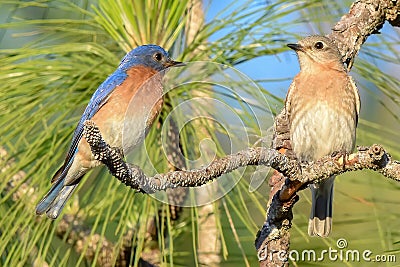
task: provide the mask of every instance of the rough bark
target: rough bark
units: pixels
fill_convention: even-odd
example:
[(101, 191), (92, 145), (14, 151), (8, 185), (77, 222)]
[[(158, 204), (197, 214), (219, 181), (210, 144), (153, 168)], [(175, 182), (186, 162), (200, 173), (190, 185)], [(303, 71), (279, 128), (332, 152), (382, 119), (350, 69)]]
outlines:
[(347, 64), (349, 71), (351, 68), (355, 58), (362, 45), (371, 34), (377, 34), (387, 20), (392, 26), (400, 26), (400, 1), (396, 0), (361, 0), (353, 3), (347, 15), (346, 14), (336, 23), (328, 37), (334, 40), (343, 56), (343, 62)]
[(93, 121), (88, 120), (84, 124), (84, 135), (92, 150), (93, 156), (107, 166), (111, 174), (127, 186), (144, 193), (150, 194), (170, 188), (200, 186), (212, 181), (224, 174), (245, 166), (254, 165), (263, 165), (272, 167), (287, 177), (286, 182), (299, 182), (292, 187), (287, 184), (279, 191), (278, 198), (285, 201), (291, 199), (296, 192), (303, 189), (305, 185), (326, 179), (333, 175), (338, 175), (346, 172), (367, 169), (378, 171), (388, 178), (400, 182), (400, 162), (393, 160), (381, 145), (375, 144), (370, 147), (359, 147), (356, 153), (348, 155), (339, 152), (332, 156), (326, 156), (315, 162), (303, 163), (290, 159), (276, 150), (260, 147), (249, 148), (213, 161), (207, 166), (201, 169), (181, 171), (175, 171), (157, 174), (151, 177), (145, 175), (139, 167), (127, 164), (118, 152), (119, 150), (111, 147), (104, 141), (98, 128)]

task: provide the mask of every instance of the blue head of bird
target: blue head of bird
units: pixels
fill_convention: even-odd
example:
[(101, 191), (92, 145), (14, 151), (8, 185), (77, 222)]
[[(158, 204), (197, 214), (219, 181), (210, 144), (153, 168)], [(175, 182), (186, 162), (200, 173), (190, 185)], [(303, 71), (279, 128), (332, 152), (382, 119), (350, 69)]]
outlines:
[(161, 47), (157, 45), (143, 45), (138, 47), (127, 53), (119, 65), (119, 69), (126, 71), (130, 69), (131, 67), (141, 65), (151, 68), (159, 72), (164, 70), (170, 67), (177, 66), (181, 66), (185, 65), (181, 62), (172, 60), (167, 52)]

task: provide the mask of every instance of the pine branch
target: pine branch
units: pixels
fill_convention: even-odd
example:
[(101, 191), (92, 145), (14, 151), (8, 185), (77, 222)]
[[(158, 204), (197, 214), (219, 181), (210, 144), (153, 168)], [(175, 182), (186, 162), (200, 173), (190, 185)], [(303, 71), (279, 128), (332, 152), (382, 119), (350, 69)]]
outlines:
[(100, 161), (107, 166), (111, 174), (126, 185), (141, 192), (150, 194), (170, 188), (183, 187), (193, 187), (203, 185), (219, 177), (224, 174), (244, 166), (261, 164), (270, 166), (289, 176), (292, 176), (291, 172), (300, 172), (296, 160), (290, 160), (284, 155), (273, 149), (257, 148), (250, 148), (214, 161), (209, 164), (206, 168), (194, 170), (182, 171), (174, 171), (163, 174), (157, 174), (152, 177), (147, 177), (141, 169), (137, 166), (126, 163), (118, 149), (110, 147), (103, 139), (99, 130), (93, 121), (88, 120), (84, 124), (84, 135), (91, 148), (94, 158)]
[(279, 200), (287, 201), (298, 191), (304, 189), (306, 185), (326, 179), (333, 175), (338, 175), (346, 172), (367, 169), (378, 171), (386, 177), (400, 182), (400, 162), (392, 160), (390, 156), (381, 145), (374, 144), (370, 147), (358, 147), (358, 152), (348, 155), (338, 152), (331, 156), (326, 156), (315, 162), (299, 164), (296, 160), (292, 160), (275, 150), (261, 147), (249, 148), (213, 161), (206, 168), (183, 171), (174, 171), (149, 177), (137, 166), (131, 165), (125, 162), (118, 149), (112, 148), (104, 141), (98, 128), (93, 121), (88, 120), (84, 124), (84, 135), (91, 148), (94, 157), (106, 165), (112, 175), (128, 186), (141, 192), (150, 194), (170, 188), (183, 187), (194, 187), (203, 185), (214, 180), (224, 174), (245, 166), (254, 165), (264, 165), (272, 167), (288, 178), (287, 185), (279, 192)]

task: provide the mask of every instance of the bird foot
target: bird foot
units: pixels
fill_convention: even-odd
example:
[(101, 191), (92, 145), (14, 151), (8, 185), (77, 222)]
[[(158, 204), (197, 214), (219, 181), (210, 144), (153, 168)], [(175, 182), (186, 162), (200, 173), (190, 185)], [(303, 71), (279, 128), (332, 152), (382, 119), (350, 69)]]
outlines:
[(350, 153), (344, 150), (339, 150), (341, 151), (336, 151), (331, 154), (331, 157), (335, 158), (338, 163), (342, 165), (342, 166), (344, 169), (347, 162), (348, 157), (350, 154)]

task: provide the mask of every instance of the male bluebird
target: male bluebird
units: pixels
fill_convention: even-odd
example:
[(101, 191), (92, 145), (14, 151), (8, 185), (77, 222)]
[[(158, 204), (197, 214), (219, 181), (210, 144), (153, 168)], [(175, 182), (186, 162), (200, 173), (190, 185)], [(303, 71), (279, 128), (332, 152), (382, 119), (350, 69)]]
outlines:
[[(360, 106), (359, 93), (352, 79), (347, 73), (342, 62), (342, 57), (337, 47), (329, 38), (322, 36), (311, 36), (299, 41), (297, 44), (287, 44), (290, 48), (296, 51), (300, 65), (300, 71), (294, 79), (289, 89), (285, 104), (285, 108), (288, 115), (290, 126), (290, 138), (293, 150), (298, 160), (307, 162), (319, 159), (336, 151), (351, 152), (355, 146), (356, 130)], [(325, 237), (331, 232), (332, 218), (332, 208), (334, 176), (322, 182), (311, 185), (312, 197), (312, 207), (308, 229), (309, 235)]]
[[(93, 120), (99, 128), (105, 141), (111, 146), (126, 150), (129, 150), (139, 143), (144, 134), (156, 118), (162, 107), (162, 89), (161, 78), (164, 70), (170, 67), (184, 65), (183, 63), (172, 60), (164, 49), (155, 45), (143, 45), (127, 53), (114, 73), (105, 80), (94, 93), (75, 130), (69, 151), (63, 165), (56, 173), (52, 179), (53, 184), (50, 190), (39, 203), (36, 208), (36, 214), (42, 214), (46, 212), (48, 217), (54, 219), (58, 217), (66, 202), (70, 197), (84, 175), (91, 169), (102, 163), (94, 159), (88, 144), (83, 136), (83, 123), (87, 120)], [(134, 112), (127, 112), (129, 105), (133, 98), (137, 99)], [(122, 137), (123, 132), (129, 133), (129, 137)]]

